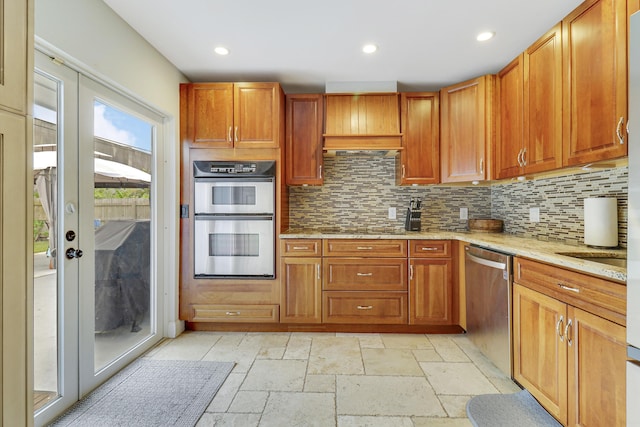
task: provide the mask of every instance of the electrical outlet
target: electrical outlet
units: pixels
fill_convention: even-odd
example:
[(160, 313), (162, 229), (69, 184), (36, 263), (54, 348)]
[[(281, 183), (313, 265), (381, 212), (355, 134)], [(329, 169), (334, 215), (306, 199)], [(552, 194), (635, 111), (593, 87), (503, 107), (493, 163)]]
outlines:
[(530, 222), (540, 222), (540, 208), (538, 207), (531, 207), (530, 210), (529, 214), (529, 218)]
[(396, 208), (394, 207), (389, 207), (388, 210), (388, 219), (396, 219)]
[(464, 207), (466, 208), (460, 208), (460, 212), (459, 213), (460, 219), (466, 220), (467, 218), (468, 220), (468, 208)]

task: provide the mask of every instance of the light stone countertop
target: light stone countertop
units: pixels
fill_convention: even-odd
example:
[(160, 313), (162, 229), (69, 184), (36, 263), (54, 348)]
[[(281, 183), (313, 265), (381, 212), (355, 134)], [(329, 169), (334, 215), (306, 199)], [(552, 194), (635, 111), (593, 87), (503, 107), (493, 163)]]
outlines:
[(285, 233), (280, 234), (280, 238), (329, 239), (413, 239), (436, 240), (459, 240), (491, 249), (536, 260), (626, 284), (626, 268), (558, 254), (565, 253), (599, 254), (626, 259), (626, 249), (591, 248), (585, 245), (576, 246), (550, 241), (543, 241), (531, 238), (525, 238), (503, 233), (485, 233), (438, 231), (410, 232), (406, 231), (368, 231), (312, 230), (290, 230)]

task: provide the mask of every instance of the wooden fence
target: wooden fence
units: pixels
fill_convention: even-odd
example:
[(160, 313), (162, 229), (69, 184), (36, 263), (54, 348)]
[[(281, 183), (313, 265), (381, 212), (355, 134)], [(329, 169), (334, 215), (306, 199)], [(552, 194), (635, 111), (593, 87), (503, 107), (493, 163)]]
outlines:
[[(95, 200), (94, 219), (98, 219), (104, 221), (122, 219), (150, 219), (150, 199), (124, 198), (122, 199), (99, 199)], [(34, 199), (34, 220), (46, 220), (45, 214), (39, 199)]]

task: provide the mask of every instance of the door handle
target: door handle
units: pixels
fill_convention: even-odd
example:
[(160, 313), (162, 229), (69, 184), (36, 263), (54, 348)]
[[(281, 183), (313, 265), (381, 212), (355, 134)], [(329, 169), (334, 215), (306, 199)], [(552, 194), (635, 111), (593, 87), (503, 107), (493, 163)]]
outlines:
[(374, 274), (372, 273), (363, 273), (357, 272), (356, 275), (359, 276), (371, 276)]
[(359, 310), (369, 310), (373, 309), (373, 306), (369, 305), (370, 306), (366, 306), (358, 305), (357, 308)]
[(80, 249), (68, 248), (65, 253), (65, 254), (68, 259), (81, 258), (83, 255), (83, 251)]

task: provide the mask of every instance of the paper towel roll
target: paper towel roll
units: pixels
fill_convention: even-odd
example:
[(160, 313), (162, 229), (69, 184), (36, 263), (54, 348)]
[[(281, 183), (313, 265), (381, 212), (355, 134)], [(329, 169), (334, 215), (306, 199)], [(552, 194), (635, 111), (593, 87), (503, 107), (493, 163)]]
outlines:
[(618, 246), (617, 198), (584, 198), (584, 243), (589, 246), (608, 247), (613, 247)]

